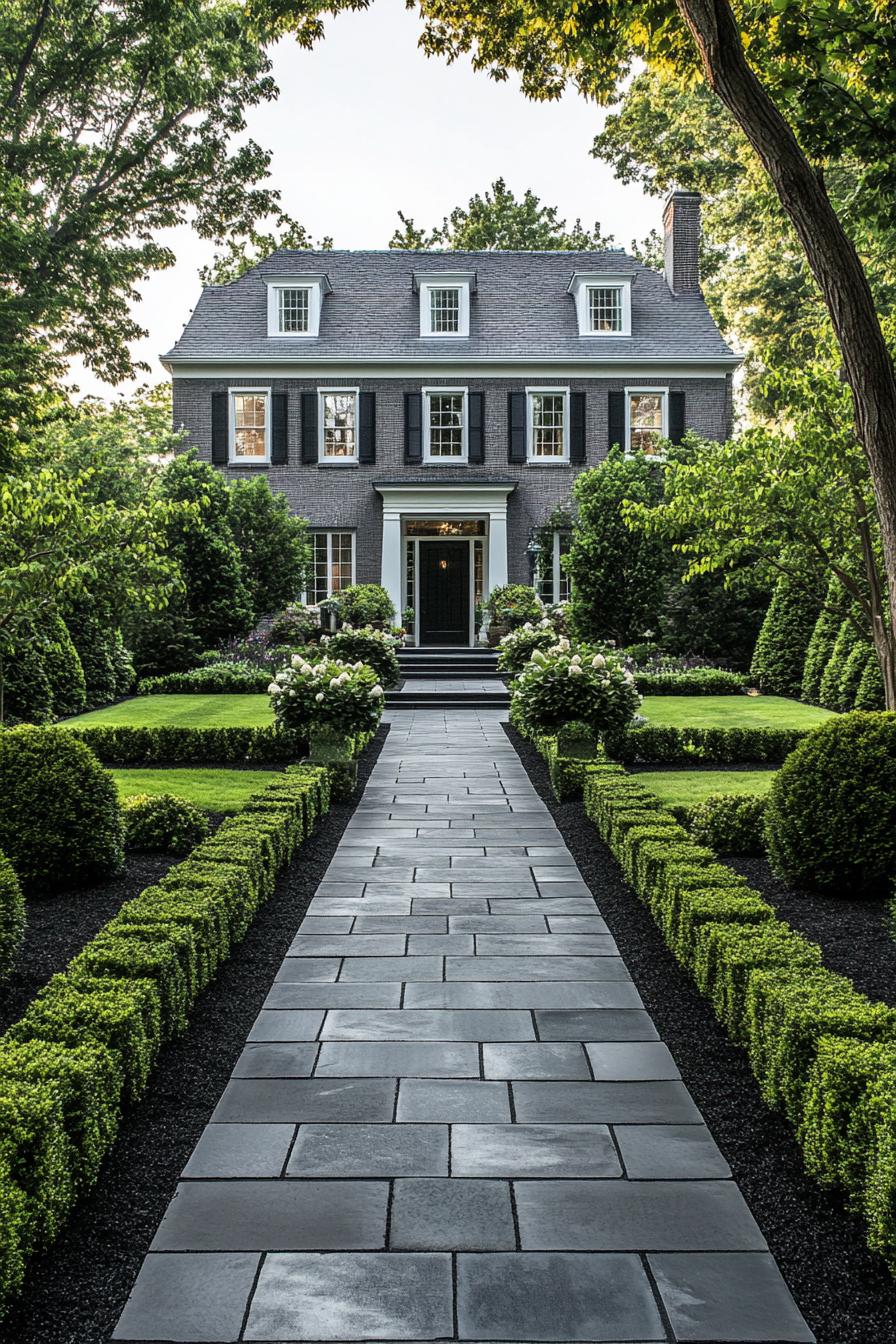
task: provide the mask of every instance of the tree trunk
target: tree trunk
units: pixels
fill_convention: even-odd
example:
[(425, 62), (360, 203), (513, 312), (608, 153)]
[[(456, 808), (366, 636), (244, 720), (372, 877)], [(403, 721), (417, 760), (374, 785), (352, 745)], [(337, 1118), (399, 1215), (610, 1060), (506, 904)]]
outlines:
[(821, 182), (800, 147), (791, 128), (748, 63), (738, 27), (728, 0), (675, 0), (696, 43), (708, 83), (734, 117), (758, 155), (797, 234), (826, 303), (843, 358), (846, 377), (853, 394), (856, 434), (868, 461), (879, 517), (888, 592), (888, 626), (886, 644), (891, 650), (889, 672), (883, 665), (887, 709), (896, 709), (896, 688), (892, 652), (896, 644), (894, 617), (896, 610), (896, 372), (881, 329), (867, 278), (855, 248), (845, 232)]

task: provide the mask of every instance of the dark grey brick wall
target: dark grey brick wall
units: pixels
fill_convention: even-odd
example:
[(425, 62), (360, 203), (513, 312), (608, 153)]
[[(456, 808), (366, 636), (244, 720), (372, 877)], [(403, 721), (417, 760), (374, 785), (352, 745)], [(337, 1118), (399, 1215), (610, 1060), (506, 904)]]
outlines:
[[(540, 524), (556, 506), (570, 502), (573, 482), (580, 468), (512, 465), (507, 462), (507, 392), (538, 384), (540, 379), (426, 379), (425, 386), (462, 384), (484, 393), (485, 425), (485, 464), (473, 466), (407, 466), (404, 462), (404, 392), (418, 390), (422, 380), (359, 380), (261, 379), (249, 377), (228, 379), (174, 379), (174, 424), (187, 430), (186, 443), (197, 447), (202, 459), (211, 460), (211, 393), (237, 386), (266, 386), (289, 395), (289, 465), (277, 467), (223, 467), (230, 480), (265, 470), (272, 488), (284, 492), (293, 511), (307, 518), (314, 528), (355, 529), (358, 582), (378, 581), (380, 573), (381, 531), (381, 499), (371, 486), (379, 479), (435, 482), (462, 479), (516, 480), (517, 484), (508, 506), (508, 560), (510, 581), (529, 582), (529, 568), (525, 552), (531, 526)], [(374, 466), (303, 465), (300, 460), (300, 392), (328, 385), (354, 385), (377, 392), (377, 460)], [(608, 450), (608, 392), (628, 385), (665, 387), (686, 392), (686, 425), (704, 436), (721, 440), (731, 431), (731, 378), (660, 379), (648, 377), (612, 380), (567, 380), (571, 390), (586, 391), (586, 466), (598, 465)]]

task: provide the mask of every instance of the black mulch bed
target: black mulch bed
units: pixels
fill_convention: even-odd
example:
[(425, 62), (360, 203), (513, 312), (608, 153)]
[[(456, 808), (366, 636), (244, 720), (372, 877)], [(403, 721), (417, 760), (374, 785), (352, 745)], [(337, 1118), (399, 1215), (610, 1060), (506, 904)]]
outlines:
[[(322, 877), (356, 804), (335, 804), (278, 884), (274, 896), (262, 907), (243, 943), (196, 1005), (187, 1034), (163, 1051), (146, 1094), (124, 1119), (115, 1145), (97, 1184), (75, 1210), (66, 1229), (44, 1256), (32, 1263), (21, 1299), (0, 1328), (2, 1344), (107, 1344), (181, 1172), (229, 1078), (237, 1058), (305, 910)], [(364, 786), (388, 731), (383, 726), (359, 762), (359, 784)]]
[(896, 1339), (896, 1285), (880, 1259), (866, 1248), (863, 1223), (844, 1210), (839, 1198), (821, 1189), (804, 1171), (800, 1153), (788, 1124), (764, 1104), (744, 1052), (730, 1042), (708, 1006), (666, 947), (648, 911), (623, 880), (617, 864), (585, 816), (581, 801), (556, 803), (543, 760), (532, 747), (508, 727), (507, 732), (542, 799), (546, 802), (605, 918), (657, 1028), (675, 1057), (683, 1078), (724, 1155), (806, 1319), (821, 1344), (877, 1344)]
[(773, 875), (766, 858), (750, 857), (725, 860), (774, 906), (783, 919), (821, 946), (825, 963), (830, 969), (848, 977), (861, 992), (891, 1004), (896, 1003), (896, 941), (893, 937), (887, 897), (855, 897), (848, 895), (828, 895), (791, 888)]

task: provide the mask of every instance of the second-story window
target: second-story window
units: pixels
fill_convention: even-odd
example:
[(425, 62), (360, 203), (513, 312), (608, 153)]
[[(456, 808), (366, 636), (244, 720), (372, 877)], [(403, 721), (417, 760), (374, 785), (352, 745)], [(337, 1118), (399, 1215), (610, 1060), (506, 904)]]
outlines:
[(433, 335), (448, 334), (456, 335), (460, 329), (460, 290), (456, 287), (432, 287), (429, 291), (430, 317), (430, 329)]
[(470, 337), (470, 294), (475, 285), (474, 274), (445, 274), (429, 273), (424, 275), (415, 274), (415, 283), (419, 296), (420, 336), (424, 338), (451, 340)]
[(668, 395), (666, 390), (628, 388), (627, 393), (627, 451), (632, 452), (642, 452), (647, 455), (656, 455), (659, 449), (660, 440), (668, 436)]
[(231, 391), (231, 423), (230, 460), (236, 462), (266, 462), (269, 457), (269, 392), (265, 390), (251, 390)]
[(564, 389), (530, 389), (528, 393), (528, 457), (530, 462), (543, 463), (561, 463), (569, 458), (568, 391)]
[(621, 286), (589, 286), (587, 292), (589, 329), (594, 334), (621, 333), (623, 329), (623, 292)]
[(308, 287), (277, 287), (278, 331), (283, 334), (303, 334), (309, 332), (310, 306), (310, 293)]
[(463, 461), (467, 455), (466, 389), (423, 389), (424, 420), (423, 460), (432, 462)]
[(321, 461), (357, 461), (357, 418), (358, 394), (357, 389), (330, 389), (320, 391), (320, 449), (319, 456)]

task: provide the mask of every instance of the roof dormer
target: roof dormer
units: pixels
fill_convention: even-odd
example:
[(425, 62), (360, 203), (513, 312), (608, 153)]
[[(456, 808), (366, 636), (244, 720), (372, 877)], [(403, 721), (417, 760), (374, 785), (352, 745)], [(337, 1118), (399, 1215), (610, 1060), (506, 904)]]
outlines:
[(289, 339), (314, 339), (318, 338), (323, 295), (332, 291), (328, 276), (319, 274), (264, 277), (267, 288), (267, 332), (269, 337)]
[(432, 339), (462, 339), (470, 337), (470, 294), (476, 290), (476, 272), (414, 272), (414, 290), (419, 293), (420, 309), (420, 337)]
[(631, 335), (631, 290), (635, 272), (574, 272), (567, 289), (575, 300), (580, 337), (627, 337)]

